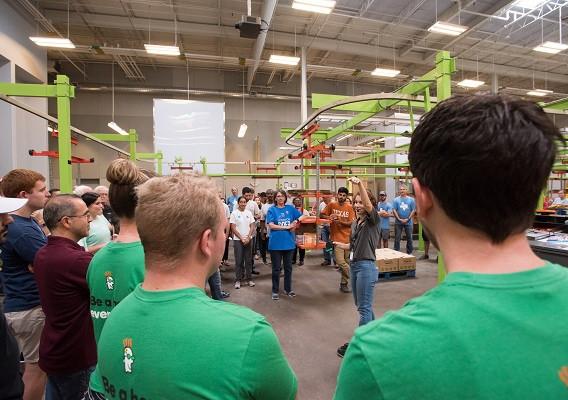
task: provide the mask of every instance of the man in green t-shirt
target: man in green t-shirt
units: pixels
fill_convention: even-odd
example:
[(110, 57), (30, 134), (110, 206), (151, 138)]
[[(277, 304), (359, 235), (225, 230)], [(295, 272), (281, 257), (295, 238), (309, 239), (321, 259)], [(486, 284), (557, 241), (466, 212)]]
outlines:
[(348, 349), (339, 373), (335, 399), (393, 399), (450, 400), (560, 399), (568, 396), (568, 269), (542, 260), (533, 253), (524, 232), (530, 227), (541, 191), (546, 185), (556, 154), (555, 142), (564, 140), (548, 116), (534, 103), (506, 96), (475, 96), (451, 97), (423, 116), (413, 134), (409, 150), (409, 160), (419, 218), (431, 241), (443, 254), (448, 275), (444, 282), (422, 296), (407, 302), (404, 307), (358, 329)]
[(106, 322), (98, 343), (99, 362), (91, 378), (89, 397), (94, 398), (127, 399), (294, 399), (297, 389), (297, 380), (284, 355), (274, 331), (262, 316), (244, 307), (211, 299), (205, 295), (204, 287), (206, 279), (217, 270), (223, 253), (228, 226), (215, 184), (209, 178), (180, 175), (152, 179), (137, 188), (138, 204), (136, 211), (136, 222), (145, 253), (145, 280), (113, 310)]

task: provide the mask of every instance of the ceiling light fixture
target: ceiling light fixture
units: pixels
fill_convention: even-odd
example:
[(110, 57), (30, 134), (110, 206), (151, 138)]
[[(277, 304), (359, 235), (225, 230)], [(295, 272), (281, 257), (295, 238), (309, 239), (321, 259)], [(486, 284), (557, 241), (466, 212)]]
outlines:
[(452, 36), (459, 36), (469, 28), (466, 26), (440, 21), (438, 21), (428, 28), (429, 32), (442, 34)]
[(242, 123), (240, 126), (237, 136), (239, 138), (243, 138), (245, 135), (248, 128), (248, 127), (245, 122), (245, 74), (244, 67), (243, 65), (242, 76)]
[(36, 45), (44, 47), (65, 48), (75, 48), (75, 45), (67, 38), (45, 37), (29, 37), (29, 39), (33, 41)]
[(145, 49), (148, 54), (160, 55), (173, 56), (179, 56), (180, 54), (180, 50), (178, 46), (153, 45), (151, 44), (144, 44)]
[(400, 70), (384, 68), (375, 68), (371, 73), (371, 75), (385, 77), (395, 77), (399, 75), (400, 74)]
[(528, 91), (526, 94), (530, 96), (542, 97), (552, 94), (553, 92), (552, 90), (538, 89), (535, 89)]
[(247, 123), (242, 123), (240, 126), (238, 133), (238, 138), (243, 138), (245, 135), (248, 128), (249, 127), (245, 124)]
[(336, 142), (339, 142), (349, 138), (352, 137), (352, 134), (346, 134), (341, 137), (336, 139)]
[(330, 14), (336, 4), (336, 1), (328, 0), (294, 0), (292, 4), (292, 8), (295, 9), (304, 11), (320, 13), (325, 14)]
[(123, 135), (127, 136), (129, 134), (115, 122), (115, 106), (114, 108), (115, 103), (114, 82), (114, 61), (111, 65), (112, 71), (111, 69), (112, 91), (112, 120), (106, 125), (110, 128), (121, 135)]
[(461, 81), (456, 84), (461, 87), (470, 88), (477, 88), (485, 84), (483, 83), (485, 82), (478, 80), (469, 79), (465, 79)]
[(299, 63), (300, 59), (299, 57), (287, 56), (272, 54), (269, 59), (270, 64), (271, 63), (289, 65), (295, 66)]
[(568, 49), (568, 45), (556, 42), (547, 41), (533, 48), (534, 52), (535, 51), (551, 54), (556, 54), (567, 49)]

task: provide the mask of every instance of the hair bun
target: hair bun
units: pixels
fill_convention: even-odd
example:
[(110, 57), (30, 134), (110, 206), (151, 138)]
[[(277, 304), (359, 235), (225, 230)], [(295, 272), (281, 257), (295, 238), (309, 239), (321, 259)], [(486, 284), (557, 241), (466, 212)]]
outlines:
[(106, 179), (110, 184), (121, 185), (137, 185), (148, 179), (141, 171), (136, 164), (127, 159), (118, 158), (112, 161), (106, 172)]

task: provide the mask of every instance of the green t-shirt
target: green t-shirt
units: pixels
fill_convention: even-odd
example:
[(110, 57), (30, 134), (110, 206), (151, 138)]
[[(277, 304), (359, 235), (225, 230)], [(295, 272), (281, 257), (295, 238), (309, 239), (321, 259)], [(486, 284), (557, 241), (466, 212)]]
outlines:
[(402, 309), (388, 313), (382, 318), (357, 329), (341, 367), (335, 395), (336, 400), (351, 399), (466, 400), (555, 399), (568, 398), (568, 387), (559, 377), (560, 370), (568, 364), (568, 269), (548, 262), (544, 267), (524, 272), (496, 275), (455, 272), (448, 275), (445, 281), (423, 295), (406, 303)]
[(89, 266), (87, 274), (87, 281), (90, 292), (90, 309), (95, 335), (97, 342), (106, 320), (115, 306), (123, 299), (134, 290), (136, 286), (144, 280), (144, 251), (140, 241), (127, 243), (117, 242), (111, 242), (95, 254)]
[(111, 399), (127, 398), (140, 400), (169, 399), (294, 399), (297, 388), (296, 377), (283, 354), (277, 338), (270, 324), (260, 315), (247, 308), (229, 303), (212, 300), (199, 287), (168, 291), (147, 291), (139, 286), (116, 307), (107, 321), (98, 344), (98, 365), (91, 377), (90, 387)]

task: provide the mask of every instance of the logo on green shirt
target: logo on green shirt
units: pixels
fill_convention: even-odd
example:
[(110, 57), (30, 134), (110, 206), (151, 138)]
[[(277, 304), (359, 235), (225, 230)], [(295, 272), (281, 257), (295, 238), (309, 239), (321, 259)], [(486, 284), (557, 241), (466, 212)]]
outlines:
[(104, 273), (106, 280), (106, 286), (107, 290), (111, 291), (114, 290), (114, 280), (112, 276), (112, 272), (110, 272), (108, 271)]
[(123, 361), (124, 365), (124, 369), (126, 373), (132, 373), (132, 365), (134, 361), (134, 358), (132, 348), (132, 338), (124, 338), (123, 340), (124, 352), (124, 356)]

